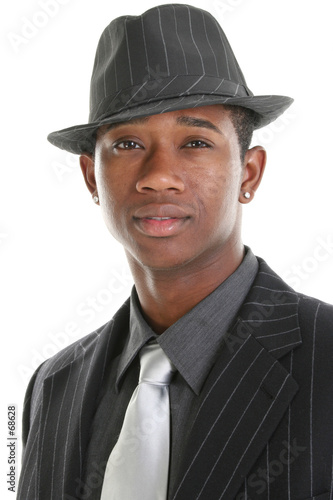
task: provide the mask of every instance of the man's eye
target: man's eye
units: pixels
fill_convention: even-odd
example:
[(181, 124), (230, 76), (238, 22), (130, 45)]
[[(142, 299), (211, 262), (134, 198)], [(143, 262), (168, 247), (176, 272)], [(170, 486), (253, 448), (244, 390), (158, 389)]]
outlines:
[(128, 140), (124, 141), (122, 141), (116, 144), (115, 143), (115, 148), (127, 150), (131, 150), (136, 149), (141, 147), (134, 141)]
[(205, 142), (201, 140), (194, 140), (192, 141), (191, 141), (184, 146), (187, 148), (208, 148), (211, 146)]

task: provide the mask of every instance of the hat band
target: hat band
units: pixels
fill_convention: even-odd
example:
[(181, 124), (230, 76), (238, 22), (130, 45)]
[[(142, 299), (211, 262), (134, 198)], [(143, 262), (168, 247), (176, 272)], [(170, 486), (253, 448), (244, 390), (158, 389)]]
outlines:
[(119, 90), (114, 94), (106, 96), (95, 106), (91, 106), (91, 111), (89, 119), (90, 123), (101, 120), (115, 113), (130, 109), (136, 106), (160, 100), (191, 95), (212, 95), (224, 97), (246, 97), (253, 96), (252, 92), (244, 85), (233, 82), (222, 78), (204, 75), (176, 75), (176, 76), (165, 78), (149, 79), (140, 84)]

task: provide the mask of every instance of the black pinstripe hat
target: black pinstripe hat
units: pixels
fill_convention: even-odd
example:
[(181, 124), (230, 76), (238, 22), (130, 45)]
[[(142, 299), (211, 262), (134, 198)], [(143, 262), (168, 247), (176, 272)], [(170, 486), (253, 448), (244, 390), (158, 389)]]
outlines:
[(179, 4), (168, 4), (152, 8), (140, 16), (123, 16), (112, 21), (103, 32), (98, 44), (91, 81), (89, 123), (68, 128), (49, 134), (48, 139), (53, 145), (73, 153), (92, 152), (95, 144), (95, 133), (99, 126), (108, 123), (123, 122), (134, 118), (205, 105), (220, 104), (238, 105), (256, 111), (260, 117), (259, 128), (273, 121), (289, 107), (293, 99), (283, 96), (254, 96), (247, 86), (245, 79), (224, 33), (217, 21), (209, 12), (187, 5)]

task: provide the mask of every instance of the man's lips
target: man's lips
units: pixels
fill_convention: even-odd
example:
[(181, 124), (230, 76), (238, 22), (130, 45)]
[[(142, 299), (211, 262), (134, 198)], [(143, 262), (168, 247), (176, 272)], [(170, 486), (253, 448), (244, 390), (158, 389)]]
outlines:
[(180, 207), (176, 205), (168, 204), (151, 204), (141, 207), (135, 211), (133, 218), (139, 231), (148, 236), (157, 237), (163, 237), (172, 236), (178, 234), (182, 229), (191, 216)]
[(190, 216), (183, 208), (177, 205), (171, 204), (156, 204), (150, 203), (152, 204), (145, 205), (141, 207), (134, 212), (134, 219), (153, 218), (169, 218), (178, 219), (189, 218)]

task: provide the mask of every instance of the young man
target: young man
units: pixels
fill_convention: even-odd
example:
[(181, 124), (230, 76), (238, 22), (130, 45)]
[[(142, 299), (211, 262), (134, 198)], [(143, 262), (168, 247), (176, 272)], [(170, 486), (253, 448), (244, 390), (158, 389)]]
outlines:
[(94, 202), (99, 204), (109, 231), (124, 247), (135, 282), (131, 297), (108, 324), (54, 356), (40, 367), (28, 387), (24, 419), (25, 450), (18, 499), (182, 500), (197, 499), (332, 499), (332, 414), (332, 307), (294, 292), (259, 258), (243, 245), (240, 234), (242, 205), (252, 200), (265, 170), (266, 155), (262, 146), (248, 149), (253, 129), (267, 124), (281, 114), (293, 100), (279, 96), (252, 96), (222, 29), (209, 13), (188, 5), (167, 5), (153, 8), (141, 16), (116, 18), (105, 30), (98, 45), (91, 85), (91, 111), (89, 123), (52, 133), (48, 139), (57, 146), (80, 155), (80, 166)]

